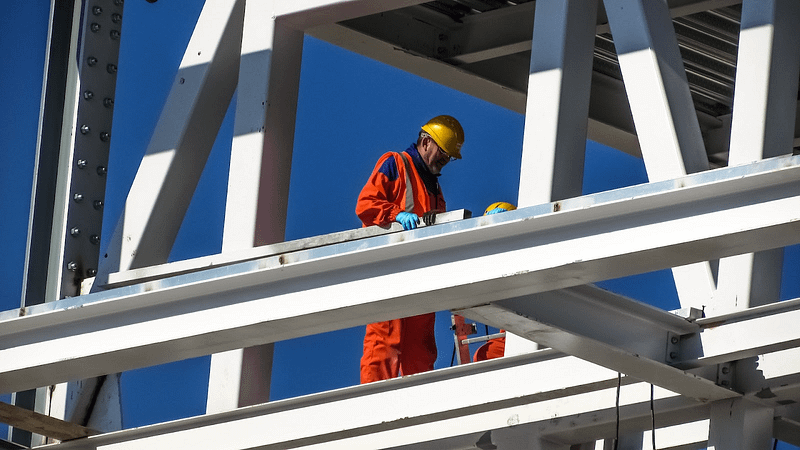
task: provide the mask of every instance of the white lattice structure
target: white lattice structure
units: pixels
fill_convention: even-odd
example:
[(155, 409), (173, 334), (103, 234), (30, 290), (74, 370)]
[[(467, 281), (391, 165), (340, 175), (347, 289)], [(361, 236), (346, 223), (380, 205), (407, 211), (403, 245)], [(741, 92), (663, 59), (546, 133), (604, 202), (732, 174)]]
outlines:
[[(31, 240), (49, 238), (50, 249), (29, 251), (28, 283), (46, 286), (25, 309), (0, 314), (0, 390), (8, 394), (84, 379), (83, 396), (105, 375), (213, 353), (207, 415), (136, 429), (102, 433), (52, 446), (61, 449), (268, 449), (276, 448), (529, 449), (555, 450), (608, 448), (619, 433), (619, 449), (648, 448), (654, 431), (660, 448), (747, 450), (772, 448), (773, 437), (800, 446), (800, 327), (800, 299), (778, 302), (783, 248), (800, 242), (800, 156), (795, 156), (800, 67), (800, 3), (796, 0), (546, 0), (513, 2), (458, 0), (424, 3), (416, 0), (207, 0), (119, 222), (102, 226), (115, 236), (107, 259), (91, 252), (92, 232), (72, 232), (99, 226), (88, 194), (78, 202), (75, 188), (86, 172), (86, 156), (80, 131), (87, 122), (96, 133), (105, 127), (83, 103), (92, 80), (83, 76), (99, 63), (112, 76), (113, 52), (75, 67), (65, 62), (62, 112), (43, 111), (43, 126), (65, 116), (63, 134), (52, 137), (63, 161), (45, 169), (58, 174), (55, 205), (49, 205), (53, 229), (31, 228)], [(526, 115), (518, 210), (403, 232), (327, 236), (334, 244), (282, 243), (286, 217), (259, 213), (286, 209), (304, 33), (312, 35)], [(271, 343), (391, 318), (447, 309), (513, 333), (507, 358), (269, 403), (267, 385), (242, 375), (251, 365), (270, 370)], [(164, 265), (234, 91), (238, 91), (222, 255)], [(642, 157), (651, 183), (587, 196), (580, 195), (586, 137)], [(674, 314), (593, 287), (591, 283), (671, 267), (683, 310)], [(54, 6), (52, 36), (71, 36), (70, 55), (87, 55), (76, 46), (90, 44), (95, 3)], [(735, 19), (741, 28), (727, 38), (735, 54), (717, 44), (709, 18)], [(96, 275), (92, 294), (79, 295), (74, 280)], [(120, 0), (97, 1), (106, 12), (123, 5)], [(380, 283), (401, 286), (391, 293), (371, 288)], [(526, 340), (548, 348), (527, 352)], [(394, 404), (381, 412), (367, 405)], [(728, 69), (705, 63), (697, 53)]]

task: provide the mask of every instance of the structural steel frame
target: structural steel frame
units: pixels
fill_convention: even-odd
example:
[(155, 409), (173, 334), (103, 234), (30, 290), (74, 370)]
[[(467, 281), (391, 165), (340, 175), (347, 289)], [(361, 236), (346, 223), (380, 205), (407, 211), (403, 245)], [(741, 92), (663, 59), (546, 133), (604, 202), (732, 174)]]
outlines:
[[(451, 61), (465, 62), (527, 47), (532, 49), (527, 93), (510, 92), (441, 61), (386, 50), (386, 43), (354, 37), (344, 22), (423, 3), (416, 0), (207, 0), (114, 235), (108, 258), (100, 262), (91, 293), (0, 313), (0, 384), (3, 392), (15, 392), (213, 353), (207, 415), (135, 429), (100, 434), (53, 445), (65, 449), (207, 448), (212, 449), (293, 448), (500, 448), (561, 450), (602, 446), (620, 426), (622, 448), (642, 448), (650, 434), (683, 434), (669, 448), (768, 449), (774, 437), (800, 446), (800, 330), (800, 299), (778, 302), (782, 248), (800, 242), (800, 156), (793, 156), (800, 57), (800, 5), (794, 0), (744, 0), (728, 167), (709, 170), (708, 157), (721, 140), (704, 133), (703, 116), (695, 113), (670, 17), (738, 3), (733, 1), (568, 0), (528, 2), (513, 9), (534, 13), (532, 44), (517, 36), (469, 49)], [(325, 37), (417, 73), (504, 106), (524, 104), (526, 117), (518, 210), (411, 230), (331, 238), (326, 246), (281, 244), (286, 214), (262, 214), (286, 209), (303, 33)], [(271, 365), (269, 343), (391, 318), (447, 309), (508, 331), (512, 348), (514, 335), (552, 349), (270, 403), (267, 384), (243, 377), (243, 364)], [(163, 267), (227, 107), (239, 89), (234, 131), (223, 252), (224, 265), (202, 269), (208, 258)], [(580, 197), (583, 143), (601, 123), (606, 143), (620, 142), (643, 157), (651, 183)], [(631, 123), (609, 111), (600, 121), (590, 105), (591, 95), (609, 95), (591, 70), (591, 38), (600, 26), (612, 30), (624, 80), (623, 88), (629, 102)], [(685, 314), (667, 312), (590, 286), (598, 281), (671, 267)], [(393, 294), (369, 288), (377, 283), (400, 286)], [(364, 404), (396, 404), (378, 413)], [(275, 251), (260, 253), (246, 250), (268, 244)], [(651, 407), (660, 425), (652, 431)], [(720, 259), (716, 277), (710, 261)]]

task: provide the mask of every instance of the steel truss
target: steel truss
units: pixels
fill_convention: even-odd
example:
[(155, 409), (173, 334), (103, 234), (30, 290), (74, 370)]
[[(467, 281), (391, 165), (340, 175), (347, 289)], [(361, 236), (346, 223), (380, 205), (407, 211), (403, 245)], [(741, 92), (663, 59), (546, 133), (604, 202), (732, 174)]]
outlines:
[[(800, 6), (793, 0), (748, 0), (742, 3), (733, 112), (713, 117), (698, 109), (696, 79), (684, 70), (686, 37), (677, 38), (671, 20), (716, 8), (737, 7), (737, 1), (576, 0), (524, 2), (475, 14), (479, 1), (454, 25), (436, 15), (444, 6), (412, 0), (284, 1), (207, 0), (147, 153), (134, 182), (109, 255), (97, 269), (93, 293), (0, 313), (0, 385), (6, 393), (214, 353), (207, 416), (87, 437), (56, 445), (63, 449), (206, 448), (480, 448), (549, 449), (595, 448), (595, 442), (612, 438), (618, 423), (624, 448), (643, 448), (655, 415), (659, 436), (671, 435), (670, 448), (767, 449), (774, 437), (800, 446), (800, 366), (799, 299), (777, 303), (782, 247), (800, 243), (800, 158), (791, 155), (796, 139)], [(286, 211), (303, 32), (315, 35), (487, 100), (526, 112), (519, 210), (403, 232), (393, 232), (319, 246), (276, 246), (276, 252), (254, 255), (245, 249), (282, 240), (285, 217), (259, 216), (258, 210)], [(267, 402), (268, 389), (232, 370), (253, 362), (269, 367), (272, 350), (260, 345), (386, 319), (448, 308), (552, 349), (277, 402)], [(209, 260), (159, 267), (166, 259), (228, 104), (239, 89), (225, 227), (222, 266), (193, 271)], [(643, 157), (651, 183), (587, 196), (579, 196), (586, 135)], [(672, 267), (685, 315), (666, 312), (590, 286), (593, 282)], [(595, 37), (612, 32), (621, 80), (598, 72), (592, 63)], [(488, 69), (481, 62), (530, 51), (528, 72), (519, 80)], [(414, 25), (395, 43), (379, 33), (393, 26)], [(49, 283), (53, 285), (71, 261), (59, 253)], [(518, 16), (527, 30), (494, 28)], [(369, 288), (377, 283), (403, 286), (392, 294)], [(432, 52), (428, 35), (449, 43)], [(390, 404), (396, 407), (377, 412), (363, 405)], [(718, 169), (720, 152), (730, 164)]]

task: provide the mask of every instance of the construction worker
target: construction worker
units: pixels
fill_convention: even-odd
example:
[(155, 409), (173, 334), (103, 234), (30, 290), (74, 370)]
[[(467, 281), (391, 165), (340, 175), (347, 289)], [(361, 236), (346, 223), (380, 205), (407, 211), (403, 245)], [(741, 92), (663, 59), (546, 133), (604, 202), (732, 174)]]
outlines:
[[(443, 115), (433, 118), (421, 127), (416, 143), (411, 145), (402, 153), (390, 152), (382, 155), (358, 197), (356, 208), (356, 213), (365, 227), (375, 225), (386, 226), (394, 222), (400, 223), (404, 230), (416, 229), (421, 219), (429, 226), (435, 219), (435, 213), (446, 211), (446, 205), (438, 179), (443, 167), (455, 159), (461, 159), (461, 150), (464, 140), (464, 132), (459, 122), (451, 116)], [(437, 356), (434, 330), (435, 312), (421, 315), (371, 324), (367, 325), (361, 362), (361, 384), (432, 370)]]
[[(474, 362), (497, 358), (504, 356), (505, 344), (505, 337), (501, 337), (499, 338), (491, 339), (477, 349), (473, 357)], [(497, 202), (488, 206), (485, 211), (484, 215), (491, 215), (516, 209), (515, 205), (505, 202)], [(505, 330), (499, 330), (502, 332)]]

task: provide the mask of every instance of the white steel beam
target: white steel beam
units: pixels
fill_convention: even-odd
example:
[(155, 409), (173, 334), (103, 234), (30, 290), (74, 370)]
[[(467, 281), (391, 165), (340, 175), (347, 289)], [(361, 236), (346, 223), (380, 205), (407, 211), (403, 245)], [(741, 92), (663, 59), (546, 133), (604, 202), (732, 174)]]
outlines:
[(537, 2), (533, 33), (533, 41), (528, 88), (518, 202), (524, 207), (581, 195), (587, 129), (597, 6), (597, 0), (566, 0), (559, 2)]
[(709, 317), (696, 321), (703, 331), (695, 334), (684, 336), (679, 347), (675, 351), (679, 354), (672, 360), (673, 364), (683, 367), (694, 367), (747, 358), (800, 346), (800, 332), (795, 325), (800, 318), (800, 299), (796, 299), (748, 309), (737, 314)]
[[(800, 74), (800, 52), (796, 44), (800, 39), (800, 30), (796, 25), (800, 20), (800, 4), (790, 0), (743, 1), (736, 78), (736, 89), (734, 97), (729, 158), (729, 165), (744, 164), (767, 157), (791, 153), (794, 145), (798, 82)], [(718, 289), (711, 308), (717, 311), (729, 311), (773, 302), (779, 300), (783, 252), (779, 249), (757, 254), (745, 254), (720, 260)]]
[[(528, 355), (460, 366), (408, 377), (363, 385), (216, 414), (94, 437), (54, 447), (61, 449), (91, 449), (124, 450), (189, 446), (199, 449), (230, 450), (261, 448), (388, 448), (465, 435), (464, 441), (476, 443), (487, 430), (492, 430), (491, 442), (500, 443), (506, 431), (513, 432), (517, 427), (529, 438), (532, 428), (524, 429), (526, 424), (537, 423), (549, 442), (562, 445), (569, 443), (560, 433), (566, 427), (551, 420), (554, 412), (565, 418), (592, 416), (590, 433), (609, 433), (614, 423), (614, 399), (617, 382), (617, 373), (571, 357), (560, 357), (552, 349)], [(623, 390), (621, 419), (624, 427), (633, 426), (649, 413), (650, 386), (624, 378), (622, 385)], [(670, 421), (677, 412), (684, 417), (706, 416), (708, 409), (706, 405), (679, 397), (667, 391), (658, 390), (655, 397), (656, 410)], [(433, 442), (431, 447), (408, 447), (413, 448), (464, 448), (437, 445)], [(347, 423), (329, 419), (341, 416), (346, 411)], [(578, 435), (579, 429), (567, 426), (572, 437)], [(393, 408), (374, 408), (376, 404), (392, 404)], [(252, 430), (270, 430), (264, 433), (253, 433)], [(295, 426), (304, 422), (311, 426)]]
[(740, 398), (719, 401), (712, 404), (711, 408), (708, 446), (713, 449), (738, 450), (769, 450), (773, 448), (772, 431), (774, 412), (772, 408), (762, 406), (745, 399)]
[[(736, 392), (716, 385), (715, 382), (666, 364), (669, 335), (665, 329), (647, 321), (631, 324), (625, 321), (637, 321), (638, 317), (635, 313), (630, 315), (620, 310), (610, 310), (590, 299), (569, 296), (573, 291), (561, 290), (551, 296), (539, 294), (458, 312), (463, 315), (490, 325), (500, 327), (531, 340), (634, 377), (701, 401), (715, 400), (740, 396)], [(592, 317), (591, 322), (574, 319), (577, 317)], [(632, 311), (637, 309), (630, 300)], [(510, 310), (496, 304), (515, 308)], [(552, 301), (564, 304), (553, 306)]]
[(792, 0), (745, 0), (742, 5), (742, 14), (732, 119), (729, 165), (744, 164), (768, 157), (791, 153), (793, 146), (798, 85), (800, 73), (800, 49), (796, 46), (800, 38), (800, 29), (796, 26), (800, 21), (800, 4)]
[[(613, 33), (615, 45), (649, 180), (655, 181), (673, 178), (708, 169), (708, 161), (699, 125), (674, 31), (666, 3), (662, 1), (649, 1), (605, 0), (606, 10)], [(710, 266), (706, 261), (673, 268), (673, 275), (682, 307), (701, 308), (710, 302), (715, 285)]]
[(291, 1), (277, 1), (274, 5), (273, 17), (278, 21), (282, 21), (292, 27), (302, 31), (315, 26), (334, 23), (349, 19), (414, 5), (424, 3), (426, 0), (295, 0)]
[[(651, 429), (653, 411), (658, 428), (658, 444), (678, 446), (675, 437), (660, 434), (670, 426), (709, 419), (710, 405), (685, 398), (627, 377), (618, 378), (615, 372), (572, 357), (563, 357), (552, 349), (531, 354), (465, 365), (417, 375), (352, 387), (213, 414), (92, 437), (59, 445), (57, 449), (118, 449), (173, 448), (176, 441), (179, 447), (225, 449), (280, 448), (332, 449), (391, 448), (408, 450), (469, 448), (479, 441), (495, 443), (529, 441), (531, 437), (541, 437), (552, 443), (566, 445), (613, 438), (618, 419), (622, 433), (635, 433)], [(775, 417), (782, 422), (783, 436), (790, 435), (793, 416), (792, 411), (776, 410)], [(620, 385), (620, 414), (614, 407), (618, 381)], [(700, 439), (695, 428), (690, 435), (684, 435), (685, 443)], [(774, 375), (773, 363), (763, 362), (759, 368)], [(373, 408), (377, 404), (392, 404), (394, 408)], [(347, 416), (344, 422), (329, 419)], [(252, 430), (270, 430), (261, 434)], [(800, 386), (795, 379), (794, 390)]]
[[(518, 207), (529, 206), (581, 195), (582, 187), (592, 70), (592, 61), (598, 0), (566, 0), (561, 2), (537, 2), (533, 31), (533, 43), (529, 72), (518, 199)], [(509, 332), (506, 341), (506, 354), (518, 354), (536, 347)]]
[(137, 172), (126, 201), (126, 206), (109, 245), (109, 257), (104, 260), (98, 272), (98, 284), (103, 284), (107, 273), (166, 262), (188, 206), (236, 87), (242, 31), (243, 0), (213, 0), (205, 4), (187, 48), (145, 156)]
[[(303, 39), (303, 33), (277, 23), (273, 15), (274, 3), (266, 1), (249, 1), (244, 7), (243, 31), (233, 140), (231, 150), (222, 252), (251, 248), (260, 245), (284, 241), (287, 206)], [(207, 411), (219, 411), (268, 401), (273, 350), (271, 344), (243, 349), (238, 349), (212, 356), (207, 403)]]
[[(325, 247), (284, 254), (253, 261), (36, 306), (0, 316), (0, 386), (11, 391), (171, 361), (354, 326), (385, 319), (447, 309), (460, 308), (664, 268), (693, 261), (797, 243), (800, 229), (800, 172), (799, 157), (787, 157), (697, 174), (666, 182), (646, 184), (504, 213)], [(401, 286), (397, 291), (374, 289), (375, 283)], [(413, 286), (401, 281), (411, 278), (421, 280)]]
[(624, 81), (650, 182), (667, 179), (708, 169), (708, 162), (677, 41), (667, 5), (664, 1), (638, 0), (604, 0)]
[(641, 2), (621, 2), (614, 0), (605, 0), (605, 7), (614, 35), (614, 40), (640, 143), (644, 147), (643, 154), (650, 181), (667, 179), (707, 169), (708, 165), (701, 135), (673, 28), (667, 3), (661, 1)]
[[(655, 430), (644, 430), (642, 438), (642, 449), (652, 448), (651, 443), (656, 441), (656, 448), (664, 450), (697, 450), (706, 449), (708, 440), (709, 420), (701, 420), (699, 421), (689, 422), (667, 427), (660, 427)], [(655, 434), (655, 441), (653, 441), (653, 434)]]
[[(223, 253), (173, 262), (121, 272), (109, 274), (109, 283), (103, 286), (107, 288), (125, 286), (168, 277), (249, 261), (301, 250), (309, 249), (403, 231), (403, 226), (396, 222), (392, 222), (388, 227), (374, 226), (332, 233), (289, 241), (282, 242), (235, 250), (228, 250)], [(471, 217), (471, 212), (463, 209), (436, 214), (434, 226), (465, 219)], [(425, 227), (425, 223), (420, 223), (419, 228)]]

